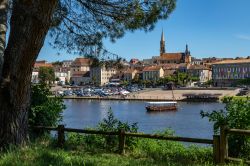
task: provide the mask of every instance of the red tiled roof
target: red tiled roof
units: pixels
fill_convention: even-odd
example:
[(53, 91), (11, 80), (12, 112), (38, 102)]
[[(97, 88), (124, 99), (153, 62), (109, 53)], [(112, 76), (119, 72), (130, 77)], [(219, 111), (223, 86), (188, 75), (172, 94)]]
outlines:
[(165, 53), (161, 55), (160, 58), (160, 59), (165, 60), (181, 60), (183, 56), (182, 57), (183, 53)]
[(185, 63), (176, 64), (174, 63), (171, 63), (167, 64), (163, 64), (162, 67), (164, 70), (175, 69), (179, 69), (181, 67), (187, 67), (187, 64)]
[(211, 70), (209, 68), (203, 65), (192, 65), (187, 69), (196, 70), (194, 69), (199, 70), (197, 69), (202, 70)]
[(250, 63), (250, 59), (237, 59), (235, 60), (225, 60), (218, 62), (212, 63), (215, 64), (228, 64), (241, 63)]
[(142, 70), (145, 71), (157, 71), (161, 69), (161, 67), (159, 66), (150, 66), (146, 67)]
[(52, 67), (52, 63), (46, 63), (45, 59), (44, 61), (36, 61), (34, 65), (34, 68), (45, 67)]
[(88, 58), (77, 58), (72, 62), (72, 66), (76, 66), (89, 65), (92, 63), (92, 59)]

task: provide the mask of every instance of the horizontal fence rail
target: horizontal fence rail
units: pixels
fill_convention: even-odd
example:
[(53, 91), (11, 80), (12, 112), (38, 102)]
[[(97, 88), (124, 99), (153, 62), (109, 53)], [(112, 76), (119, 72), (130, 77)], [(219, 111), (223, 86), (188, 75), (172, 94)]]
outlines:
[(118, 131), (107, 131), (93, 130), (83, 129), (65, 128), (64, 125), (58, 125), (58, 127), (54, 127), (36, 126), (32, 129), (39, 130), (57, 131), (58, 133), (57, 138), (58, 136), (58, 146), (62, 147), (65, 141), (65, 132), (71, 132), (87, 134), (91, 134), (106, 135), (110, 136), (113, 135), (118, 136), (119, 142), (119, 144), (118, 149), (120, 154), (124, 154), (125, 144), (125, 137), (131, 137), (144, 138), (162, 140), (174, 141), (185, 142), (199, 143), (206, 144), (212, 144), (213, 146), (213, 152), (214, 162), (217, 163), (225, 163), (226, 161), (241, 162), (248, 164), (250, 164), (250, 161), (243, 160), (238, 158), (229, 157), (228, 154), (228, 142), (227, 138), (228, 134), (238, 134), (243, 135), (250, 136), (250, 130), (234, 129), (230, 129), (225, 126), (221, 126), (220, 129), (220, 135), (214, 135), (212, 139), (190, 138), (186, 137), (170, 136), (166, 136), (154, 134), (133, 133), (127, 132), (126, 133), (124, 129), (122, 129)]
[(230, 134), (230, 133), (233, 134), (237, 134), (250, 136), (250, 130), (234, 129), (226, 129), (226, 132)]
[[(199, 143), (206, 144), (213, 144), (213, 140), (211, 139), (204, 139), (196, 138), (184, 137), (170, 136), (166, 136), (153, 134), (149, 134), (135, 133), (125, 132), (124, 135), (130, 137), (136, 137), (153, 139), (164, 140), (174, 141), (185, 142)], [(63, 130), (67, 132), (73, 132), (87, 134), (92, 134), (109, 135), (120, 135), (120, 132), (118, 131), (112, 131), (114, 132), (95, 130), (78, 129), (68, 128), (64, 128)], [(37, 126), (33, 128), (36, 129), (40, 129), (56, 131), (59, 129), (56, 127), (47, 127)]]
[(213, 140), (207, 139), (191, 138), (184, 137), (168, 136), (156, 135), (148, 134), (132, 133), (125, 133), (126, 136), (135, 137), (148, 138), (152, 139), (167, 140), (174, 141), (187, 142), (198, 143), (209, 144), (213, 144)]

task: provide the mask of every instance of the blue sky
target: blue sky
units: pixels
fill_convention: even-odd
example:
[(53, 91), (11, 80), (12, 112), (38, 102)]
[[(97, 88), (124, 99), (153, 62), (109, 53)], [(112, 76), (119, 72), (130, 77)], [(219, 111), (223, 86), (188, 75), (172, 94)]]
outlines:
[[(210, 57), (214, 56), (217, 57), (227, 57), (250, 56), (250, 0), (177, 0), (177, 7), (167, 20), (159, 21), (153, 31), (146, 33), (143, 31), (127, 32), (125, 36), (114, 43), (112, 43), (107, 40), (104, 42), (107, 49), (112, 52), (128, 60), (132, 58), (145, 59), (160, 55), (159, 54), (159, 42), (162, 29), (164, 30), (166, 43), (166, 52), (181, 52), (185, 50), (186, 42), (189, 46), (192, 56), (199, 58)], [(72, 55), (68, 54), (64, 51), (53, 49), (48, 45), (49, 38), (47, 38), (38, 58), (39, 60), (44, 59), (50, 62), (60, 60), (73, 59), (79, 55)], [(60, 55), (56, 55), (59, 51)]]

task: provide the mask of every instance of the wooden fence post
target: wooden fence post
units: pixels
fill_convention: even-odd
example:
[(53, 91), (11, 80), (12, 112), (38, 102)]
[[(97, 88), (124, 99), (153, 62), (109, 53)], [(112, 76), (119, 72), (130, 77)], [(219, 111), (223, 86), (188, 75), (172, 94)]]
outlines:
[(58, 133), (58, 147), (63, 147), (65, 141), (64, 128), (65, 128), (64, 125), (58, 125), (58, 129), (57, 127)]
[(228, 148), (227, 133), (226, 128), (228, 128), (224, 125), (222, 126), (220, 126), (220, 163), (225, 163), (225, 160), (228, 156)]
[(123, 129), (119, 130), (119, 152), (120, 154), (124, 154), (125, 152), (124, 148), (125, 146), (125, 131), (126, 130)]
[(215, 164), (221, 163), (220, 162), (220, 136), (218, 135), (213, 135), (213, 159)]

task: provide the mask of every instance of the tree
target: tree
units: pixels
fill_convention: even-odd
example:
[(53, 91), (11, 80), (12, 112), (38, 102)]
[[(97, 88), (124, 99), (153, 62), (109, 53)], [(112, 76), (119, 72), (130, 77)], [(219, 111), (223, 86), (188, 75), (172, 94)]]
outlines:
[[(226, 97), (222, 100), (226, 105), (224, 110), (219, 110), (211, 112), (212, 113), (202, 111), (201, 114), (202, 117), (207, 117), (210, 121), (214, 122), (214, 130), (218, 135), (219, 127), (222, 125), (226, 125), (230, 128), (244, 129), (249, 130), (250, 128), (250, 102), (249, 98), (243, 99), (239, 99), (231, 97)], [(229, 135), (228, 139), (229, 147), (229, 156), (236, 157), (243, 157), (249, 160), (250, 158), (249, 153), (250, 155), (250, 138), (245, 136), (239, 135)]]
[(54, 69), (51, 67), (40, 67), (39, 69), (39, 73), (38, 77), (40, 81), (40, 83), (44, 84), (48, 84), (50, 85), (54, 80), (55, 82), (55, 76)]
[[(0, 42), (2, 46), (6, 46), (4, 50), (4, 59), (1, 67), (0, 80), (0, 147), (5, 147), (11, 144), (17, 145), (24, 144), (28, 138), (28, 111), (30, 106), (31, 76), (33, 65), (44, 43), (45, 38), (49, 31), (53, 46), (62, 49), (66, 49), (70, 52), (89, 54), (96, 52), (96, 55), (107, 52), (102, 45), (102, 38), (108, 38), (112, 41), (123, 36), (126, 30), (132, 31), (137, 29), (152, 30), (157, 20), (162, 19), (166, 19), (175, 7), (175, 0), (161, 0), (157, 1), (153, 0), (82, 0), (0, 0), (0, 4), (6, 2), (11, 2), (10, 18), (9, 23), (10, 26), (7, 46), (2, 40)], [(7, 15), (8, 10), (6, 6), (3, 10), (4, 15)], [(1, 19), (0, 25), (6, 24), (6, 19)], [(5, 30), (0, 38), (7, 34)]]
[[(7, 24), (7, 4), (8, 6), (7, 0), (0, 0), (0, 74), (2, 71), (3, 59), (5, 46), (6, 44), (6, 40)], [(0, 75), (0, 80), (1, 78), (1, 73)]]

